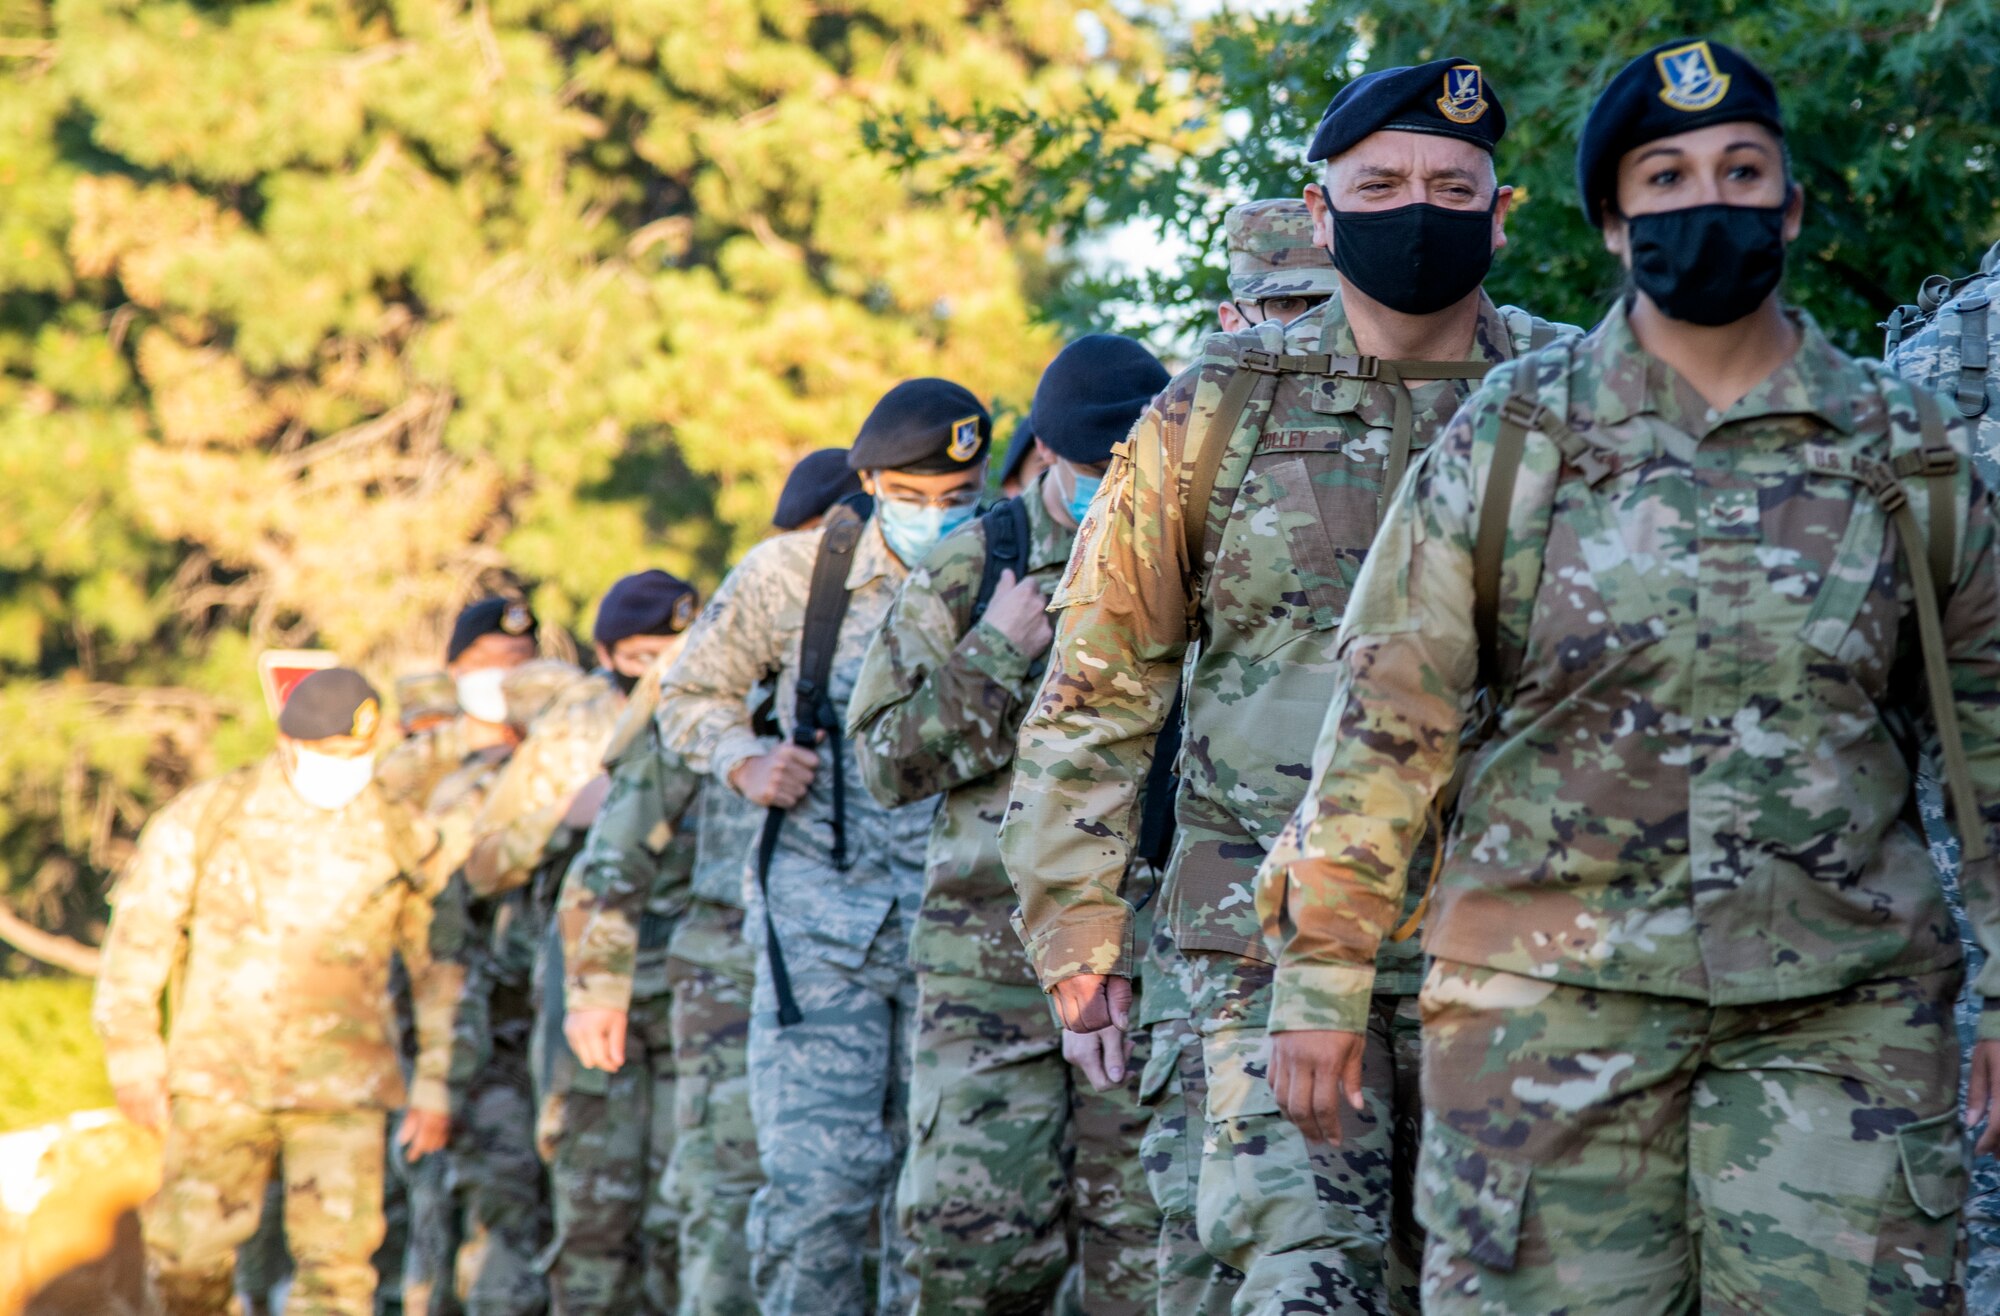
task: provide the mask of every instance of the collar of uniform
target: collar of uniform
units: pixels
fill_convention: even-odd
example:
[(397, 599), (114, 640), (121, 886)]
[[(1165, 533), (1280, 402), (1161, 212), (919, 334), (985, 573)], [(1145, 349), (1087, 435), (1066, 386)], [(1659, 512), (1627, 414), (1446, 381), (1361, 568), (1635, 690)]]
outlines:
[[(1322, 350), (1334, 355), (1360, 355), (1351, 326), (1336, 296), (1310, 314), (1311, 325), (1319, 329), (1316, 343), (1294, 342), (1291, 333), (1287, 333), (1287, 349), (1304, 351)], [(1479, 306), (1472, 347), (1463, 359), (1471, 361), (1485, 360), (1497, 362), (1512, 358), (1512, 336), (1504, 316), (1482, 287), (1479, 296)], [(1294, 329), (1307, 325), (1310, 316), (1302, 316), (1292, 324)]]
[(877, 578), (885, 578), (893, 582), (899, 582), (908, 574), (908, 569), (888, 546), (881, 532), (879, 519), (871, 516), (857, 547), (846, 582), (846, 588), (851, 594)]
[[(1597, 426), (1611, 426), (1639, 415), (1652, 414), (1679, 431), (1699, 437), (1720, 426), (1775, 415), (1811, 414), (1844, 433), (1853, 429), (1852, 397), (1859, 386), (1849, 362), (1827, 339), (1807, 313), (1790, 307), (1784, 312), (1801, 333), (1800, 345), (1794, 355), (1725, 412), (1715, 412), (1672, 367), (1643, 351), (1630, 324), (1628, 299), (1620, 299), (1586, 341), (1597, 382), (1593, 415)], [(1631, 367), (1638, 362), (1637, 378)]]
[(1061, 524), (1047, 506), (1044, 483), (1053, 477), (1055, 469), (1052, 465), (1040, 473), (1021, 495), (1028, 519), (1030, 544), (1027, 567), (1030, 572), (1067, 562), (1077, 531)]

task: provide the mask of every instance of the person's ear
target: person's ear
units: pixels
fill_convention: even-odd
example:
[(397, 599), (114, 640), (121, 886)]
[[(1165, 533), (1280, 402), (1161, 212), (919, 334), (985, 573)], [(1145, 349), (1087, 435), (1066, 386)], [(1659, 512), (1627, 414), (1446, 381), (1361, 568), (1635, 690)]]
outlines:
[(1602, 213), (1602, 239), (1605, 249), (1619, 259), (1623, 268), (1630, 269), (1629, 230), (1626, 218), (1607, 206)]
[(601, 643), (594, 644), (594, 649), (598, 665), (607, 670), (613, 670), (613, 656), (609, 648)]
[(1330, 199), (1323, 183), (1309, 183), (1304, 189), (1303, 194), (1312, 222), (1314, 243), (1324, 249), (1331, 252), (1333, 241)]
[(874, 471), (864, 471), (859, 473), (859, 481), (864, 492), (872, 498), (878, 495), (876, 475)]
[(1501, 186), (1496, 189), (1493, 207), (1492, 224), (1492, 249), (1497, 252), (1505, 248), (1508, 240), (1505, 230), (1505, 220), (1510, 209), (1515, 190), (1510, 186)]
[(1802, 186), (1794, 181), (1790, 186), (1785, 208), (1785, 212), (1782, 230), (1785, 241), (1789, 244), (1796, 241), (1801, 231), (1805, 204)]
[(1248, 327), (1248, 323), (1233, 301), (1224, 301), (1217, 304), (1217, 313), (1218, 321), (1223, 332), (1232, 334), (1237, 333)]

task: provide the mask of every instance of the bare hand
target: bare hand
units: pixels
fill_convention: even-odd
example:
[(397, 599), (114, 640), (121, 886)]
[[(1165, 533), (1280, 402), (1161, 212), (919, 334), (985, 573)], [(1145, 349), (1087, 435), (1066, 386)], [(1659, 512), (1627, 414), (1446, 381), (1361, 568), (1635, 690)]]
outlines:
[(566, 826), (577, 831), (584, 831), (590, 827), (608, 794), (610, 783), (609, 775), (600, 773), (579, 789), (571, 799), (566, 809), (563, 820)]
[(447, 1145), (450, 1133), (450, 1119), (446, 1113), (413, 1109), (404, 1112), (397, 1138), (398, 1145), (405, 1148), (405, 1160), (414, 1163), (429, 1154), (440, 1151)]
[(164, 1080), (157, 1079), (125, 1085), (116, 1089), (114, 1095), (118, 1110), (132, 1123), (146, 1128), (164, 1137), (169, 1121), (168, 1097)]
[(730, 786), (745, 798), (758, 805), (790, 809), (803, 799), (814, 778), (819, 761), (819, 754), (788, 742), (779, 745), (772, 752), (743, 760), (730, 772)]
[(1364, 1107), (1362, 1073), (1365, 1039), (1361, 1033), (1327, 1030), (1273, 1033), (1269, 1082), (1282, 1113), (1310, 1139), (1334, 1146), (1341, 1146), (1341, 1104), (1359, 1113)]
[(1081, 1033), (1094, 1033), (1107, 1028), (1129, 1031), (1133, 986), (1131, 978), (1100, 974), (1079, 974), (1057, 983), (1051, 993), (1065, 1030)]
[(1980, 1041), (1974, 1047), (1964, 1123), (1970, 1128), (1983, 1120), (1987, 1123), (1975, 1147), (1975, 1155), (1988, 1155), (2000, 1148), (2000, 1041)]
[(1022, 654), (1032, 659), (1040, 656), (1051, 646), (1054, 629), (1047, 613), (1047, 600), (1038, 581), (1031, 579), (1017, 580), (1010, 568), (1002, 573), (984, 616), (985, 620), (1001, 631)]
[(628, 1016), (626, 1012), (607, 1008), (568, 1011), (563, 1024), (565, 1036), (577, 1059), (587, 1068), (615, 1073), (625, 1062)]
[(1105, 1092), (1122, 1085), (1132, 1050), (1132, 1043), (1128, 1034), (1121, 1028), (1107, 1027), (1092, 1033), (1079, 1033), (1065, 1029), (1062, 1034), (1062, 1052), (1065, 1059), (1083, 1073), (1095, 1091)]

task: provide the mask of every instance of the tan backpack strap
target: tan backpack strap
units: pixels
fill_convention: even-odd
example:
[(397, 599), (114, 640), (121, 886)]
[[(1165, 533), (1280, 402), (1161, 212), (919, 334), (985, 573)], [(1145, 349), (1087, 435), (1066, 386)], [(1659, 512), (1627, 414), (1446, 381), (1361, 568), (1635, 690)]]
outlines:
[(1391, 450), (1384, 469), (1383, 500), (1393, 498), (1407, 470), (1413, 450), (1413, 405), (1407, 388), (1410, 381), (1424, 382), (1449, 379), (1481, 380), (1493, 369), (1493, 362), (1397, 360), (1376, 360), (1374, 377), (1391, 388), (1393, 407)]
[(1473, 556), (1474, 621), (1478, 642), (1480, 683), (1490, 687), (1498, 676), (1498, 616), (1502, 573), (1515, 485), (1529, 431), (1549, 426), (1551, 416), (1536, 398), (1535, 372), (1524, 366), (1517, 370), (1511, 389), (1500, 410), (1500, 422), (1489, 461), (1487, 483), (1480, 502)]
[[(1430, 907), (1441, 871), (1445, 847), (1445, 832), (1440, 804), (1435, 798), (1429, 808), (1425, 821), (1425, 828), (1434, 834), (1436, 839), (1432, 863), (1424, 892), (1416, 908), (1390, 935), (1390, 941), (1400, 943), (1406, 941), (1418, 931)], [(1465, 765), (1461, 763), (1459, 772), (1455, 773), (1453, 780), (1455, 786)], [(1420, 832), (1418, 838), (1420, 842), (1424, 833)]]
[(1271, 354), (1250, 352), (1230, 377), (1200, 446), (1187, 458), (1182, 509), (1183, 528), (1189, 572), (1198, 576), (1205, 555), (1208, 515), (1221, 462), (1228, 449), (1230, 439), (1262, 383), (1276, 380), (1276, 370), (1268, 371), (1250, 363), (1249, 357), (1265, 358)]

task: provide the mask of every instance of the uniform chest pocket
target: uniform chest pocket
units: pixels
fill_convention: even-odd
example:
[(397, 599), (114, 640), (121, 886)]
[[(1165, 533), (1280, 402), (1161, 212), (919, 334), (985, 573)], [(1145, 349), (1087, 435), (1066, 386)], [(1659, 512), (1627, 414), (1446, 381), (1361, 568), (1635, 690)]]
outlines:
[(1302, 632), (1334, 630), (1340, 624), (1357, 573), (1376, 528), (1379, 471), (1338, 451), (1281, 451), (1257, 453), (1237, 494), (1210, 579), (1208, 594), (1215, 623), (1235, 635), (1218, 637), (1253, 658), (1267, 655)]
[[(1876, 501), (1845, 481), (1815, 477), (1810, 484), (1824, 487), (1825, 498), (1810, 501), (1820, 507), (1846, 502), (1846, 523), (1830, 561), (1820, 573), (1818, 586), (1799, 636), (1808, 647), (1859, 673), (1871, 671), (1883, 679), (1894, 661), (1897, 630), (1900, 618), (1898, 565), (1889, 555), (1889, 519)], [(1832, 532), (1823, 524), (1815, 527), (1821, 539), (1831, 539)], [(1785, 534), (1786, 541), (1799, 539), (1797, 534)]]
[(1619, 515), (1618, 487), (1631, 484), (1629, 476), (1607, 490), (1578, 478), (1565, 479), (1557, 488), (1544, 548), (1542, 577), (1535, 596), (1529, 651), (1524, 657), (1521, 683), (1558, 691), (1574, 688), (1629, 652), (1653, 644), (1669, 633), (1663, 592), (1653, 578), (1663, 565), (1657, 561), (1661, 548), (1641, 546), (1659, 538), (1635, 517)]

